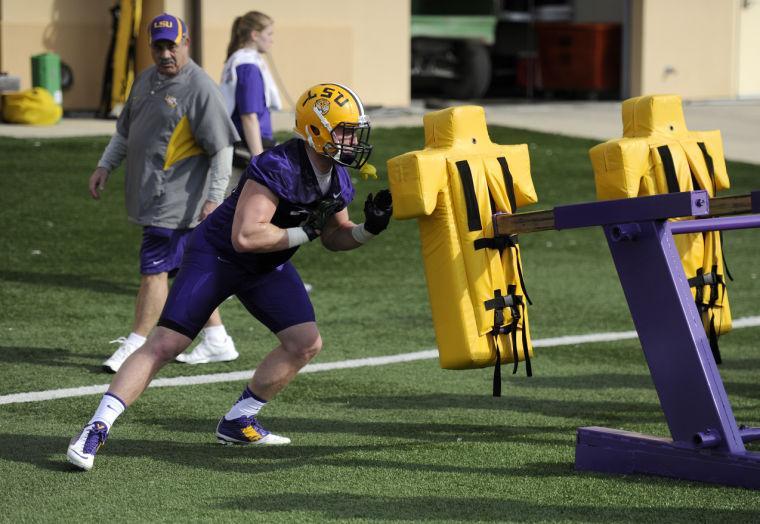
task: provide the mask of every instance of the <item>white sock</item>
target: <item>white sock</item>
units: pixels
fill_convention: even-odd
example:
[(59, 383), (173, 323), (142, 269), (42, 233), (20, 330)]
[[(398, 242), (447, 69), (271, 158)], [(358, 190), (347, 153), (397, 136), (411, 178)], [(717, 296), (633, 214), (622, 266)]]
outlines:
[(124, 402), (115, 395), (111, 393), (105, 393), (102, 398), (100, 404), (88, 424), (96, 421), (100, 421), (104, 423), (108, 426), (109, 430), (117, 418), (123, 413), (126, 408)]
[(215, 326), (211, 326), (204, 328), (204, 339), (208, 340), (211, 344), (220, 344), (224, 343), (227, 338), (227, 333), (225, 329), (224, 325), (219, 325)]
[(127, 342), (134, 345), (139, 348), (140, 347), (145, 343), (146, 339), (146, 337), (144, 337), (134, 332), (131, 332), (127, 338)]
[(250, 397), (238, 401), (228, 412), (224, 417), (228, 420), (232, 420), (244, 416), (254, 416), (267, 404), (254, 398)]

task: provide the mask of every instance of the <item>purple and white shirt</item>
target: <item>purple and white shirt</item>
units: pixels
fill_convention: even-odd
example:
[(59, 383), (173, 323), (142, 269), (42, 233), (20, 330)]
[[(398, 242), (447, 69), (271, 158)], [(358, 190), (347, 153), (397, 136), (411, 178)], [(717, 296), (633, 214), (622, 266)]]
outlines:
[(231, 55), (226, 62), (223, 71), (220, 86), (228, 112), (240, 136), (244, 137), (241, 120), (241, 115), (255, 113), (258, 117), (262, 138), (272, 139), (271, 109), (279, 110), (282, 106), (278, 90), (275, 82), (262, 55), (254, 49), (242, 48)]

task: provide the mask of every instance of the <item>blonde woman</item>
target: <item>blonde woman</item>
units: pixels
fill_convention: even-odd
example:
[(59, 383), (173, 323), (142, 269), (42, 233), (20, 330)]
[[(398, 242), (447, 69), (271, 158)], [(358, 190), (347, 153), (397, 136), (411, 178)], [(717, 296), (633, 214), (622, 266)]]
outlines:
[(264, 56), (272, 48), (274, 31), (272, 18), (258, 11), (251, 11), (235, 19), (233, 25), (220, 87), (225, 99), (227, 110), (243, 141), (236, 145), (236, 153), (233, 163), (233, 172), (228, 188), (228, 193), (237, 185), (240, 175), (247, 165), (250, 158), (275, 145), (273, 138), (270, 110), (278, 110), (282, 107), (279, 93)]

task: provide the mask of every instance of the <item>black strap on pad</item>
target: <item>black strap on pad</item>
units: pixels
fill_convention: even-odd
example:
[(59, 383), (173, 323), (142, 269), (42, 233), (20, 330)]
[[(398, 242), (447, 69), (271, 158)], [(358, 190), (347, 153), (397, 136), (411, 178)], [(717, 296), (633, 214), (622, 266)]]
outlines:
[(660, 155), (665, 174), (668, 191), (670, 193), (681, 192), (679, 185), (671, 152), (667, 145), (658, 146), (657, 150)]
[(482, 230), (482, 224), (480, 218), (480, 214), (471, 171), (468, 162), (465, 160), (455, 162), (461, 179), (467, 212), (468, 226), (469, 231), (477, 231)]

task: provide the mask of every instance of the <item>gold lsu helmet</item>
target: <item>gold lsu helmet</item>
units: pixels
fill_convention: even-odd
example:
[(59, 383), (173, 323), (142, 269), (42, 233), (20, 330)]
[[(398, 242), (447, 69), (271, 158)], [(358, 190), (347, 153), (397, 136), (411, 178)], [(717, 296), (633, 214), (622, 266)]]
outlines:
[(295, 111), (295, 132), (306, 141), (318, 152), (345, 166), (358, 169), (366, 163), (373, 149), (369, 143), (370, 123), (360, 99), (352, 90), (345, 86), (333, 83), (322, 83), (309, 88), (297, 101)]

